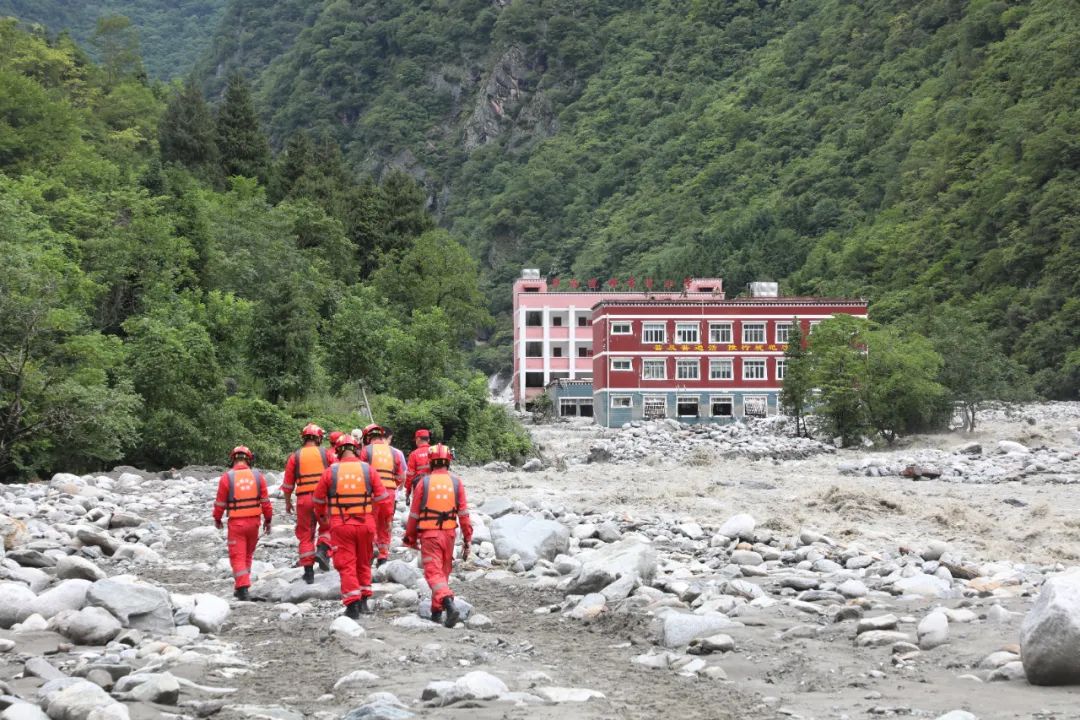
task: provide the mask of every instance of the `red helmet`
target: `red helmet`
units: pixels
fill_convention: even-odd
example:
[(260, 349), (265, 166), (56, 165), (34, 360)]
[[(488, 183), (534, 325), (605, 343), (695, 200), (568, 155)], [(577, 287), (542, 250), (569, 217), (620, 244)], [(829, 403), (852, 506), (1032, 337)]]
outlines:
[(347, 447), (354, 451), (357, 451), (358, 444), (351, 434), (345, 433), (341, 433), (335, 442), (334, 445), (335, 452), (339, 453)]
[(449, 466), (453, 458), (449, 448), (443, 444), (439, 443), (430, 449), (428, 455), (429, 462), (434, 466), (437, 461), (441, 461), (445, 463), (446, 466)]
[(329, 433), (329, 441), (332, 446), (336, 447), (337, 442), (343, 433), (340, 431), (333, 431)]
[(240, 445), (233, 448), (229, 456), (230, 462), (235, 462), (236, 458), (241, 455), (245, 456), (248, 462), (253, 462), (254, 458), (254, 454), (252, 452), (247, 446)]
[(301, 434), (302, 439), (315, 438), (320, 444), (324, 436), (325, 432), (321, 427), (313, 423), (309, 423), (302, 429)]
[(371, 437), (383, 437), (386, 431), (380, 425), (373, 423), (366, 426), (363, 430), (363, 440), (366, 444)]

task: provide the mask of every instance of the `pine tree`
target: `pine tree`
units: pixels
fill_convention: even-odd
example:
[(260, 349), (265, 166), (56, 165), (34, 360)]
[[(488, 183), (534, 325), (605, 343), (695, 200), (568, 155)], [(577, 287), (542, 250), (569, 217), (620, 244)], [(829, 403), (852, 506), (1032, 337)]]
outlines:
[(123, 15), (111, 15), (98, 18), (96, 29), (91, 40), (100, 55), (102, 66), (106, 74), (106, 85), (110, 88), (122, 80), (132, 77), (145, 79), (140, 50), (138, 32), (133, 26), (131, 20)]
[(215, 130), (213, 118), (200, 90), (193, 80), (189, 79), (183, 86), (175, 91), (169, 101), (159, 126), (159, 146), (162, 161), (182, 164), (198, 174), (205, 176), (218, 164), (218, 152), (215, 141)]
[(796, 420), (796, 435), (800, 436), (806, 433), (804, 417), (808, 398), (812, 389), (811, 373), (812, 375), (811, 359), (804, 345), (799, 319), (795, 318), (790, 328), (787, 348), (785, 352), (785, 373), (779, 400), (784, 411)]
[(240, 175), (257, 179), (264, 183), (268, 180), (269, 148), (267, 140), (260, 127), (248, 84), (238, 72), (229, 78), (222, 103), (218, 110), (216, 129), (216, 142), (220, 156), (221, 167), (226, 176)]

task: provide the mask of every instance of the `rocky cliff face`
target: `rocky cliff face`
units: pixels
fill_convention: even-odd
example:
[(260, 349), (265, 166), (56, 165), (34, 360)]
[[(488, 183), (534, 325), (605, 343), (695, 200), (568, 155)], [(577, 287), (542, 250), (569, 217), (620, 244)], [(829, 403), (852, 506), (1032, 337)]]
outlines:
[(542, 73), (544, 68), (539, 61), (530, 62), (522, 48), (512, 46), (496, 60), (475, 95), (472, 113), (465, 121), (462, 144), (467, 153), (495, 141), (508, 132), (513, 140), (534, 140), (549, 136), (557, 131), (557, 123), (545, 93), (530, 85), (530, 75)]

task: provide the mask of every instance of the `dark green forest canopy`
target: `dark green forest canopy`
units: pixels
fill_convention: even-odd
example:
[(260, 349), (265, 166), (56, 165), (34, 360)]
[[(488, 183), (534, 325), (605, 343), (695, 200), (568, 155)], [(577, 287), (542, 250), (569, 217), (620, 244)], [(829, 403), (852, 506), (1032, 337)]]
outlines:
[(28, 24), (41, 25), (53, 33), (69, 32), (76, 41), (93, 52), (95, 31), (100, 18), (122, 15), (130, 19), (136, 31), (147, 71), (153, 77), (164, 79), (180, 77), (191, 71), (198, 59), (206, 52), (219, 25), (228, 0), (0, 0), (0, 17), (12, 16)]
[(1055, 0), (980, 1), (700, 0), (518, 0), (504, 5), (483, 0), (280, 3), (234, 0), (228, 14), (245, 32), (222, 31), (205, 66), (208, 87), (220, 88), (222, 67), (235, 63), (253, 78), (264, 117), (278, 146), (299, 127), (336, 137), (352, 167), (376, 172), (402, 166), (424, 183), (444, 225), (462, 237), (482, 264), (494, 310), (506, 310), (509, 283), (523, 265), (577, 277), (722, 275), (733, 289), (752, 279), (779, 279), (790, 292), (866, 296), (876, 318), (890, 323), (924, 317), (943, 304), (963, 305), (989, 324), (993, 340), (1036, 374), (1040, 391), (1056, 397), (1074, 397), (1080, 372), (1080, 247), (1077, 206), (1080, 200), (1080, 6)]

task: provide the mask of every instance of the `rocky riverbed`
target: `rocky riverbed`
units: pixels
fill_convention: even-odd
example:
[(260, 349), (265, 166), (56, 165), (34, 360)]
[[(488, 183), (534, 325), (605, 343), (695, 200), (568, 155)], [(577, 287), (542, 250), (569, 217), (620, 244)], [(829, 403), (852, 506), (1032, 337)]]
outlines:
[[(460, 468), (475, 506), (474, 558), (458, 567), (454, 582), (466, 620), (450, 630), (418, 617), (427, 590), (412, 552), (399, 547), (377, 577), (378, 614), (356, 623), (340, 617), (335, 573), (321, 573), (312, 587), (300, 581), (290, 520), (277, 501), (275, 527), (256, 552), (254, 602), (233, 601), (224, 538), (209, 522), (216, 475), (200, 468), (163, 476), (130, 469), (21, 486), (0, 486), (0, 718), (71, 720), (172, 717), (263, 718), (704, 718), (1009, 717), (1076, 718), (1080, 700), (1080, 683), (1080, 576), (1068, 569), (1080, 563), (1080, 499), (1074, 484), (1080, 406), (1058, 403), (990, 414), (978, 433), (920, 437), (888, 450), (837, 450), (826, 443), (785, 438), (776, 424), (697, 431), (671, 426), (642, 433), (568, 424), (535, 428), (543, 454), (530, 470)], [(971, 472), (945, 473), (955, 455)], [(943, 472), (904, 476), (909, 464)]]

